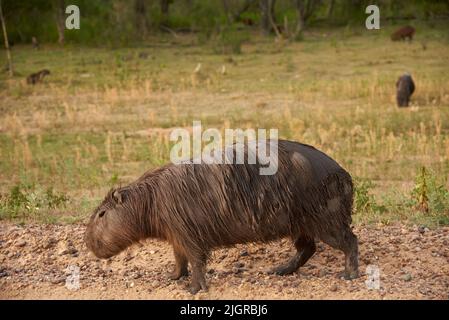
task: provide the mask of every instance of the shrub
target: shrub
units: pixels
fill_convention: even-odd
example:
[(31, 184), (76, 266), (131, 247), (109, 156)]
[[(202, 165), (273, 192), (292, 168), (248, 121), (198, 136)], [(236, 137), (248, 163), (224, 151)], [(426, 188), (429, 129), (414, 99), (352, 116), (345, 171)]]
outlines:
[(22, 184), (19, 184), (12, 187), (8, 193), (0, 196), (0, 219), (7, 219), (5, 218), (13, 219), (22, 216), (22, 219), (39, 216), (50, 210), (52, 210), (65, 207), (69, 199), (65, 194), (55, 192), (52, 187), (46, 189), (38, 188)]
[(411, 205), (418, 210), (428, 213), (440, 214), (449, 212), (449, 192), (445, 185), (445, 181), (437, 178), (435, 174), (423, 166), (420, 168), (415, 180), (415, 185), (411, 193)]

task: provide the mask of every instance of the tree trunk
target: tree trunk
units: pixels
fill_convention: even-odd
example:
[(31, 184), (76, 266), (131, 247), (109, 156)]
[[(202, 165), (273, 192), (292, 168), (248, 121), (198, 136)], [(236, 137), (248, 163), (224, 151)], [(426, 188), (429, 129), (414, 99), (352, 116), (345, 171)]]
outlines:
[(327, 12), (327, 19), (330, 19), (332, 16), (334, 8), (335, 2), (335, 0), (330, 0), (329, 6)]
[(54, 3), (55, 16), (58, 34), (58, 43), (63, 46), (65, 39), (64, 35), (65, 27), (65, 5), (64, 0), (55, 0)]
[(317, 2), (317, 0), (295, 0), (295, 4), (297, 15), (297, 24), (295, 32), (293, 35), (293, 38), (296, 39), (302, 34), (304, 28), (307, 21), (312, 15), (315, 10)]
[(170, 0), (160, 0), (160, 6), (163, 22), (167, 21), (169, 14), (169, 12)]
[[(271, 27), (275, 32), (276, 35), (279, 39), (282, 38), (282, 35), (277, 26), (275, 22), (273, 10), (269, 10), (268, 12), (269, 20)], [(274, 1), (276, 0), (268, 0), (269, 8), (274, 8)]]
[(270, 34), (272, 30), (272, 21), (275, 25), (274, 11), (275, 5), (275, 0), (260, 0), (259, 3), (260, 8), (261, 12), (261, 28), (262, 32), (266, 35)]
[(13, 70), (12, 58), (11, 55), (9, 43), (7, 35), (6, 24), (4, 18), (2, 9), (1, 0), (0, 1), (0, 18), (2, 26), (3, 33), (5, 44), (6, 51), (7, 55), (8, 66), (9, 76), (12, 77), (14, 73)]
[(295, 6), (297, 18), (297, 22), (294, 34), (292, 35), (293, 40), (298, 38), (302, 33), (304, 26), (305, 22), (304, 15), (304, 11), (305, 9), (304, 4), (302, 0), (295, 0)]
[(222, 3), (225, 14), (226, 15), (227, 23), (230, 24), (232, 23), (232, 13), (230, 11), (228, 0), (222, 0)]
[(143, 38), (145, 38), (147, 34), (148, 29), (147, 12), (146, 1), (144, 0), (135, 0), (134, 4), (134, 8), (136, 19), (135, 21), (136, 25), (136, 29), (140, 34)]

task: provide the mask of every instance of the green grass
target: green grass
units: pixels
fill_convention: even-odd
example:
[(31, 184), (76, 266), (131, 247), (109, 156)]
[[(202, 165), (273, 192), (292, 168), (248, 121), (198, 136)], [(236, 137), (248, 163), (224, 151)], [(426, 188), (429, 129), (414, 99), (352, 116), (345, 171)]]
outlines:
[[(446, 191), (449, 168), (449, 39), (443, 27), (430, 28), (422, 25), (413, 43), (391, 42), (388, 37), (394, 26), (387, 26), (379, 31), (340, 29), (313, 29), (305, 34), (303, 42), (277, 43), (272, 39), (252, 35), (241, 44), (238, 38), (239, 54), (217, 54), (215, 41), (200, 44), (195, 36), (155, 38), (144, 46), (114, 49), (85, 47), (58, 47), (44, 44), (37, 52), (26, 46), (15, 46), (13, 54), (17, 77), (8, 80), (6, 73), (0, 74), (0, 172), (2, 200), (8, 198), (12, 188), (18, 185), (33, 186), (26, 194), (50, 188), (70, 199), (63, 207), (40, 209), (39, 214), (24, 214), (25, 210), (12, 217), (10, 208), (3, 207), (2, 219), (32, 219), (40, 221), (71, 222), (85, 218), (112, 185), (128, 183), (149, 169), (155, 168), (169, 161), (169, 129), (180, 126), (191, 127), (193, 120), (202, 120), (203, 127), (234, 128), (278, 128), (281, 137), (314, 145), (336, 159), (355, 177), (374, 184), (361, 196), (376, 204), (376, 210), (358, 210), (355, 216), (356, 223), (404, 221), (429, 225), (448, 224), (448, 211), (443, 207), (424, 214), (410, 204), (419, 169), (424, 166), (437, 176)], [(412, 73), (417, 89), (412, 98), (412, 107), (407, 109), (395, 108), (395, 81), (404, 70)], [(43, 68), (51, 69), (51, 74), (41, 85), (27, 86), (24, 80), (27, 74)], [(145, 60), (138, 57), (143, 51), (149, 55)], [(193, 73), (200, 63), (200, 72)], [(2, 54), (0, 65), (6, 63)]]

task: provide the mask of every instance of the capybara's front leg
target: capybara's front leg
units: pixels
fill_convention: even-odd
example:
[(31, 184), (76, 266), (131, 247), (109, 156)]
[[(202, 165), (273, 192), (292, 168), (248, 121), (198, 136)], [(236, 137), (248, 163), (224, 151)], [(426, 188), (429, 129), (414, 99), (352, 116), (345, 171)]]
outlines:
[(172, 280), (177, 280), (182, 277), (188, 275), (188, 262), (187, 258), (183, 252), (177, 248), (174, 248), (175, 266), (175, 268), (173, 272), (169, 274), (169, 278)]
[(200, 257), (195, 257), (190, 259), (190, 261), (192, 268), (192, 278), (191, 283), (188, 289), (190, 293), (195, 294), (200, 290), (202, 289), (207, 291), (207, 287), (205, 278), (206, 260), (206, 256), (202, 256)]

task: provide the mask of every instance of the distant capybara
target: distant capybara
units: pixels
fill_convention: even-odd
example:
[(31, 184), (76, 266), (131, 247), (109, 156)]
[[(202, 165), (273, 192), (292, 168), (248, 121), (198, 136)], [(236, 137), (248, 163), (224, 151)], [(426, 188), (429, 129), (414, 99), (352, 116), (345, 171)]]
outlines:
[(50, 74), (50, 72), (48, 69), (44, 69), (40, 71), (32, 74), (27, 77), (27, 83), (30, 84), (34, 85), (37, 83), (42, 81), (44, 77)]
[[(353, 185), (351, 177), (341, 166), (327, 155), (311, 146), (287, 140), (267, 140), (260, 143), (270, 146), (277, 143), (277, 172), (272, 175), (260, 175), (259, 170), (262, 166), (259, 156), (254, 164), (196, 164), (189, 162), (182, 164), (169, 164), (153, 171), (148, 172), (127, 186), (111, 190), (91, 216), (85, 234), (85, 241), (88, 248), (99, 258), (108, 258), (117, 254), (132, 244), (147, 238), (158, 238), (168, 241), (173, 247), (176, 265), (170, 279), (177, 279), (188, 274), (188, 262), (191, 266), (192, 276), (189, 291), (193, 293), (207, 289), (205, 278), (206, 263), (213, 249), (251, 242), (268, 242), (287, 237), (292, 240), (297, 252), (287, 263), (271, 270), (280, 275), (290, 274), (297, 271), (316, 251), (315, 241), (319, 240), (345, 253), (345, 279), (358, 277), (358, 240), (351, 230), (353, 195)], [(245, 160), (253, 150), (247, 142), (226, 147), (220, 154), (235, 157), (237, 150), (244, 150)]]
[(242, 18), (238, 20), (244, 24), (244, 25), (249, 26), (253, 26), (255, 24), (253, 19), (249, 18)]
[(39, 45), (40, 46), (38, 41), (36, 37), (33, 36), (32, 39), (32, 45), (34, 49), (39, 49)]
[(407, 26), (403, 27), (394, 32), (391, 36), (391, 40), (395, 41), (408, 39), (410, 41), (412, 40), (416, 30), (412, 27), (410, 26)]
[(407, 107), (409, 104), (410, 98), (413, 93), (415, 89), (415, 85), (412, 78), (410, 74), (406, 73), (400, 77), (399, 78), (396, 83), (397, 92), (396, 95), (397, 101), (397, 105), (400, 107)]

